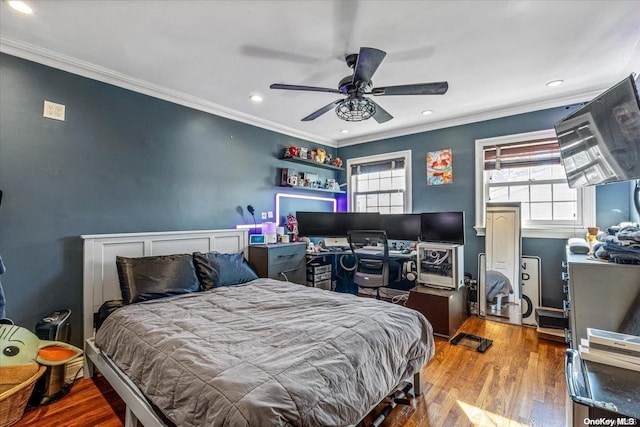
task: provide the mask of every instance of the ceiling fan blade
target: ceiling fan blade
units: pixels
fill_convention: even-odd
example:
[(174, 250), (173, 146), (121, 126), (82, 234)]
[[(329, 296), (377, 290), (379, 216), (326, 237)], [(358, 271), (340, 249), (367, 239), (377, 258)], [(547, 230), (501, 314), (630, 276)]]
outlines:
[(306, 91), (325, 92), (341, 94), (343, 93), (339, 91), (340, 90), (329, 88), (318, 87), (312, 86), (294, 85), (282, 84), (274, 84), (270, 85), (271, 90), (272, 89), (294, 90), (301, 91)]
[(303, 121), (309, 121), (313, 120), (334, 108), (343, 101), (343, 99), (339, 99), (317, 110), (311, 114), (300, 120)]
[(368, 83), (386, 55), (386, 52), (373, 48), (362, 47), (359, 52), (357, 61), (354, 70), (353, 83), (359, 82)]
[(385, 110), (378, 104), (369, 98), (368, 101), (375, 105), (376, 111), (373, 117), (378, 123), (383, 123), (388, 121), (392, 119), (393, 117), (392, 115)]
[(440, 82), (417, 84), (412, 84), (404, 85), (373, 88), (370, 93), (376, 96), (385, 95), (442, 95), (446, 93), (448, 89), (448, 82)]

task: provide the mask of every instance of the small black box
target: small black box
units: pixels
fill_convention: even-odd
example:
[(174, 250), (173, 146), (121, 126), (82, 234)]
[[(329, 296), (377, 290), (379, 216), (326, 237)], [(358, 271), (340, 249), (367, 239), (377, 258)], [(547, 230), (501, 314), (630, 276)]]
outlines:
[(564, 329), (568, 328), (568, 318), (564, 317), (564, 313), (562, 309), (547, 307), (540, 307), (536, 309), (536, 320), (539, 327), (547, 328)]

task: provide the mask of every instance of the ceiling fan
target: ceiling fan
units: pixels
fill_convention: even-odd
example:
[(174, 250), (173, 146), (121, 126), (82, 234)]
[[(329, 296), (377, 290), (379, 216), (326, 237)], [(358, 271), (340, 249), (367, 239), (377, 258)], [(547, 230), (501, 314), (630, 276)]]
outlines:
[(441, 95), (446, 93), (448, 89), (448, 82), (422, 83), (383, 87), (373, 87), (372, 76), (386, 55), (384, 51), (373, 48), (361, 47), (358, 54), (350, 54), (345, 57), (347, 65), (354, 70), (352, 75), (344, 77), (338, 84), (338, 89), (308, 86), (281, 84), (271, 84), (270, 89), (276, 89), (334, 93), (346, 95), (346, 98), (339, 99), (319, 109), (300, 120), (311, 121), (334, 108), (339, 118), (348, 121), (361, 121), (373, 117), (379, 124), (390, 120), (394, 117), (372, 100), (363, 95), (385, 96), (390, 95)]

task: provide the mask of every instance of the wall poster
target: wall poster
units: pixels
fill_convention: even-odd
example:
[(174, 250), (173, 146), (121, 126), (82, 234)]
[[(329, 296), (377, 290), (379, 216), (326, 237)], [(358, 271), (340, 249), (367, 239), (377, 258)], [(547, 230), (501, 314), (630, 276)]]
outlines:
[(452, 149), (445, 149), (431, 152), (427, 152), (426, 160), (427, 170), (427, 185), (434, 185), (449, 184), (453, 182), (452, 169)]

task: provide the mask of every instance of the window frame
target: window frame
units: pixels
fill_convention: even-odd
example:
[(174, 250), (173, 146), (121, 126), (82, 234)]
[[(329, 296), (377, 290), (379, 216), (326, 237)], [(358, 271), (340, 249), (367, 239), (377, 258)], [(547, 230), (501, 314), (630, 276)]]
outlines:
[(401, 151), (391, 152), (367, 156), (347, 159), (347, 208), (349, 212), (352, 212), (355, 205), (354, 194), (352, 186), (352, 167), (356, 165), (389, 161), (399, 158), (404, 158), (405, 180), (405, 192), (404, 213), (412, 213), (412, 167), (411, 162), (412, 150), (403, 150)]
[[(556, 139), (556, 135), (553, 129), (488, 138), (475, 140), (475, 228), (477, 236), (484, 236), (486, 224), (486, 208), (484, 174), (484, 148), (488, 146), (523, 142), (551, 138)], [(563, 239), (574, 237), (578, 231), (581, 235), (586, 232), (588, 226), (595, 224), (595, 188), (591, 186), (577, 189), (577, 208), (581, 215), (581, 221), (575, 221), (570, 225), (565, 222), (557, 224), (522, 224), (522, 237), (541, 238), (554, 238)]]

